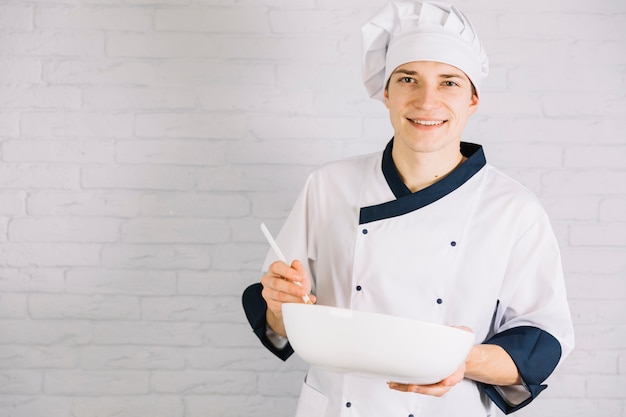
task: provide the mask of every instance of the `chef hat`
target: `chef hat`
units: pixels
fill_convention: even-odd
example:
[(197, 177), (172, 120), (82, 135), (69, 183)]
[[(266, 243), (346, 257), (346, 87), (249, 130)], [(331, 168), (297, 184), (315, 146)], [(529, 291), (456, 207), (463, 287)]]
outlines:
[(465, 73), (479, 93), (481, 81), (488, 73), (488, 58), (470, 22), (461, 11), (451, 5), (437, 2), (423, 2), (411, 0), (392, 0), (389, 4), (379, 11), (362, 29), (364, 51), (362, 64), (363, 80), (370, 97), (384, 101), (384, 90), (391, 75), (396, 68), (406, 63), (416, 61), (432, 61), (444, 63), (457, 67)]

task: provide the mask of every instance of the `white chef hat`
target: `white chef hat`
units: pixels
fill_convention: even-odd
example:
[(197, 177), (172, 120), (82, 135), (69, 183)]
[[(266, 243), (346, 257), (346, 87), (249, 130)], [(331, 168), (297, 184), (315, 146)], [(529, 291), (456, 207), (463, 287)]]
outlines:
[(438, 2), (423, 2), (412, 0), (393, 0), (367, 22), (362, 28), (363, 44), (363, 59), (362, 64), (363, 80), (370, 97), (384, 101), (384, 90), (391, 75), (396, 68), (406, 63), (416, 61), (431, 61), (444, 63), (457, 67), (465, 73), (479, 93), (482, 79), (488, 75), (488, 58), (470, 22), (461, 11), (451, 5)]

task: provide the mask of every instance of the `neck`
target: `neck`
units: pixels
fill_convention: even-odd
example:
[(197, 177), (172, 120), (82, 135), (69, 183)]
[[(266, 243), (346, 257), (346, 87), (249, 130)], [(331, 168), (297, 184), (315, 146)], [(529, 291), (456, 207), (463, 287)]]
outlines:
[(424, 189), (442, 179), (455, 169), (467, 159), (460, 153), (460, 146), (450, 147), (450, 149), (444, 149), (434, 152), (413, 152), (402, 149), (396, 141), (392, 150), (392, 157), (397, 170), (403, 182), (411, 192), (415, 192)]

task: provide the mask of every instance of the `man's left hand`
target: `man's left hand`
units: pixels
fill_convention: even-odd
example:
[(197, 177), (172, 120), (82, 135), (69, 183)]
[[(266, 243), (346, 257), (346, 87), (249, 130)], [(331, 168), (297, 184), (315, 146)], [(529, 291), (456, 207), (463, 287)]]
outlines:
[(404, 384), (405, 383), (388, 382), (389, 388), (403, 392), (410, 392), (440, 397), (446, 394), (454, 386), (463, 380), (464, 378), (466, 366), (464, 361), (461, 366), (451, 375), (439, 382), (434, 384), (426, 385)]

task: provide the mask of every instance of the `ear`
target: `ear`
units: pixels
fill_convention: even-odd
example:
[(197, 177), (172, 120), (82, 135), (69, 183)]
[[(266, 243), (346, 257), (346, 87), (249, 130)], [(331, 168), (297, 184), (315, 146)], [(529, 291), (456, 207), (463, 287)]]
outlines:
[(479, 98), (475, 92), (474, 94), (472, 94), (471, 100), (469, 106), (469, 110), (468, 114), (471, 115), (472, 115), (477, 111), (479, 103)]
[(389, 91), (387, 86), (384, 91), (384, 99), (385, 105), (389, 110)]

